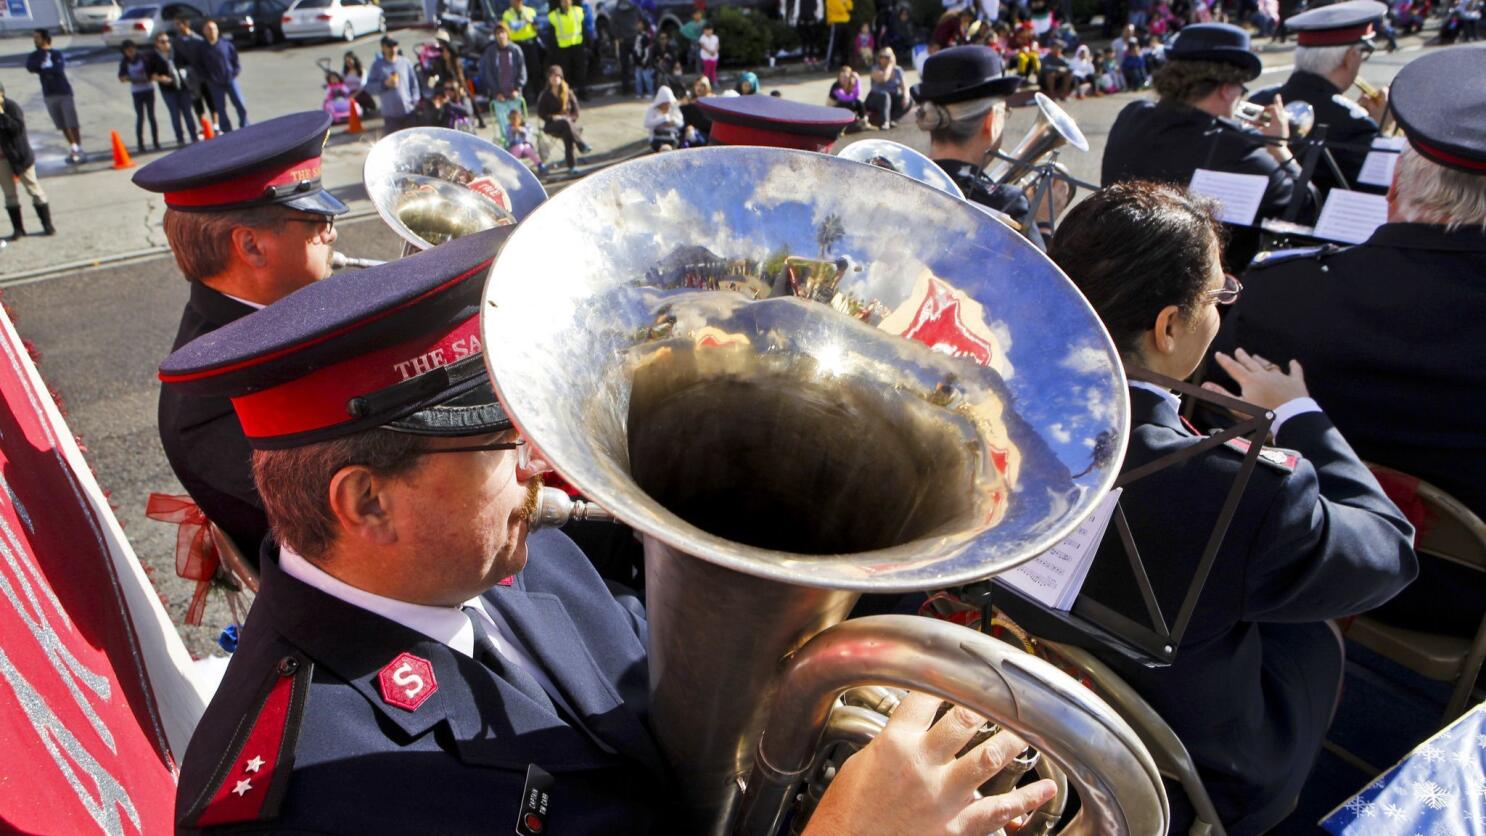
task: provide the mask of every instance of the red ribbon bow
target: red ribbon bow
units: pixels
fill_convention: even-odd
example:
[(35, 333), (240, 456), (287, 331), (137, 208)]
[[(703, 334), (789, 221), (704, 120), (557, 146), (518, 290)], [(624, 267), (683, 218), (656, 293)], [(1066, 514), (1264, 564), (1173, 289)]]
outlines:
[(198, 625), (202, 623), (207, 596), (220, 564), (220, 558), (209, 528), (211, 523), (199, 506), (189, 496), (150, 493), (145, 513), (148, 518), (178, 525), (176, 552), (176, 572), (179, 577), (198, 582), (184, 618), (185, 624)]

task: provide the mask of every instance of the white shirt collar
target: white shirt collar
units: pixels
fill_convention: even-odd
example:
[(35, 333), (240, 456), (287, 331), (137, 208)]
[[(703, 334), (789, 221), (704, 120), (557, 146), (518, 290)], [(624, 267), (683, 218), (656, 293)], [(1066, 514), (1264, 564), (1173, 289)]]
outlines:
[[(473, 628), (461, 608), (421, 605), (385, 597), (355, 587), (336, 578), (287, 547), (280, 546), (279, 566), (284, 572), (299, 581), (337, 599), (380, 616), (433, 639), (468, 657), (473, 657)], [(479, 598), (464, 603), (483, 612), (484, 608)]]
[(267, 306), (264, 305), (224, 293), (222, 295), (226, 297), (256, 310), (261, 310)]
[(1130, 388), (1137, 388), (1157, 394), (1170, 405), (1173, 410), (1179, 414), (1181, 407), (1181, 401), (1179, 396), (1165, 388), (1149, 382), (1137, 380), (1128, 380)]

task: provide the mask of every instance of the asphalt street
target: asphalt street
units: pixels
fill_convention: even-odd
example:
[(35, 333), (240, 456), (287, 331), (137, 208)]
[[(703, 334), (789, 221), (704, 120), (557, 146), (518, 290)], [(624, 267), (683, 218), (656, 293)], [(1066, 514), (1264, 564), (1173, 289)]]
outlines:
[[(155, 255), (101, 268), (60, 270), (38, 276), (27, 273), (50, 265), (106, 261), (122, 254), (157, 252), (164, 239), (159, 233), (160, 203), (127, 183), (127, 174), (91, 164), (86, 171), (45, 176), (43, 183), (52, 194), (61, 233), (55, 238), (27, 238), (0, 253), (0, 286), (21, 334), (40, 349), (42, 374), (64, 401), (73, 431), (83, 437), (99, 481), (109, 490), (136, 551), (151, 570), (172, 615), (179, 619), (190, 597), (190, 586), (174, 577), (174, 527), (143, 518), (145, 499), (150, 491), (180, 492), (163, 458), (156, 433), (157, 365), (168, 351), (186, 295), (186, 285), (170, 256)], [(318, 56), (339, 58), (345, 45), (331, 44), (245, 52), (245, 86), (250, 114), (256, 119), (320, 105)], [(98, 151), (107, 126), (132, 127), (132, 114), (125, 89), (114, 79), (115, 59), (79, 40), (65, 48), (77, 53), (71, 77), (78, 93), (86, 147)], [(1067, 152), (1060, 157), (1075, 177), (1097, 183), (1104, 140), (1118, 111), (1139, 94), (1128, 94), (1066, 103), (1091, 144), (1089, 153)], [(37, 85), (15, 58), (30, 50), (28, 41), (0, 40), (0, 79), (32, 116), (32, 137), (43, 156), (59, 154), (59, 136), (47, 125)], [(645, 103), (611, 97), (584, 110), (590, 140), (601, 149), (620, 149), (636, 140)], [(327, 151), (326, 183), (363, 213), (368, 209), (360, 185), (360, 162), (371, 139), (336, 134)], [(337, 248), (353, 256), (395, 258), (400, 243), (378, 220), (344, 223)], [(831, 77), (820, 73), (764, 83), (799, 101), (823, 101)], [(1399, 53), (1376, 55), (1365, 68), (1368, 79), (1381, 86), (1422, 49), (1418, 39), (1408, 39)], [(220, 601), (214, 601), (203, 628), (181, 629), (192, 652), (212, 653), (219, 627), (228, 620)], [(1290, 69), (1288, 48), (1265, 52), (1266, 74), (1254, 87), (1281, 82)], [(872, 131), (847, 137), (847, 142), (884, 136), (927, 151), (926, 136), (910, 125), (885, 133)], [(1008, 149), (1032, 122), (1032, 109), (1015, 110), (1009, 130)], [(368, 60), (374, 45), (362, 40), (354, 48)]]

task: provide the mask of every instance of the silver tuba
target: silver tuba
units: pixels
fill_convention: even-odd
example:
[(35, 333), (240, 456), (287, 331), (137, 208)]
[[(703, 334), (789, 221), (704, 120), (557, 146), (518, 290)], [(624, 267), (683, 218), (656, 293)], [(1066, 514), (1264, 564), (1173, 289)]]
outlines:
[(680, 781), (693, 832), (771, 833), (796, 796), (837, 695), (856, 685), (900, 685), (958, 702), (1019, 733), (1067, 773), (1083, 804), (1068, 833), (1164, 834), (1170, 811), (1157, 769), (1132, 729), (1087, 689), (1036, 658), (955, 624), (905, 615), (841, 621), (862, 592), (893, 593), (955, 586), (1015, 567), (1067, 536), (1095, 507), (1119, 473), (1119, 455), (1129, 422), (1125, 379), (1115, 347), (1082, 296), (1041, 251), (965, 202), (904, 177), (823, 154), (729, 146), (644, 157), (589, 176), (540, 207), (511, 235), (489, 275), (481, 326), (488, 367), (508, 414), (571, 485), (643, 534), (646, 562), (652, 726)]
[[(491, 142), (468, 133), (442, 128), (410, 128), (393, 133), (374, 144), (363, 166), (363, 182), (368, 196), (383, 220), (404, 240), (403, 256), (491, 227), (519, 222), (548, 197), (538, 178), (520, 161)], [(346, 259), (347, 266), (367, 266), (356, 259)]]
[(1037, 166), (1053, 151), (1065, 145), (1070, 145), (1086, 153), (1090, 145), (1073, 118), (1050, 98), (1038, 92), (1034, 99), (1039, 112), (1033, 125), (1009, 154), (1012, 160), (1003, 160), (990, 170), (988, 177), (997, 185), (1018, 183), (1034, 172)]

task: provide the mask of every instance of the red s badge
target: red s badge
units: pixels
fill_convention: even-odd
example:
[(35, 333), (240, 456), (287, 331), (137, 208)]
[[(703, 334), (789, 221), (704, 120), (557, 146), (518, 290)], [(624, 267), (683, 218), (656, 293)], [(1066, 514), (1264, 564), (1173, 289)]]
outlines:
[(415, 711), (438, 690), (436, 679), (430, 662), (404, 651), (379, 672), (379, 684), (384, 701), (394, 706), (410, 711)]

